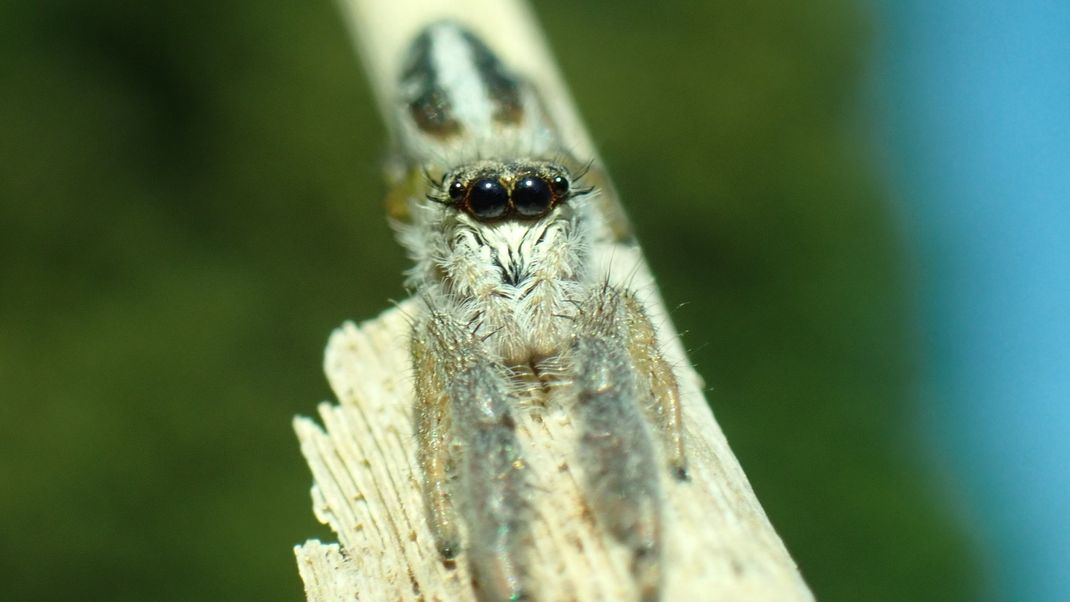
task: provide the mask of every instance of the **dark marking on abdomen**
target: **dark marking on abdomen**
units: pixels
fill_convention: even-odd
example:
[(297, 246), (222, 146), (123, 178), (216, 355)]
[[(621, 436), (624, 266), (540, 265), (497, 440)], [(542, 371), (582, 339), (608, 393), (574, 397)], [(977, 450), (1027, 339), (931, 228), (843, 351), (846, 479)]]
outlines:
[(437, 137), (448, 137), (459, 133), (461, 129), (460, 125), (453, 116), (448, 93), (438, 84), (432, 54), (432, 28), (428, 27), (412, 42), (401, 78), (402, 91), (409, 92), (407, 101), (410, 114), (418, 127), (422, 130)]
[(520, 87), (517, 78), (510, 74), (502, 63), (483, 41), (466, 29), (461, 29), (462, 37), (470, 44), (474, 64), (479, 73), (489, 95), (496, 106), (495, 119), (500, 122), (507, 123), (517, 123), (523, 116), (523, 109), (520, 96)]
[[(512, 75), (484, 42), (463, 26), (452, 22), (440, 22), (429, 26), (416, 37), (409, 50), (401, 76), (401, 90), (410, 115), (419, 129), (437, 138), (447, 138), (460, 133), (472, 124), (463, 122), (454, 105), (456, 92), (467, 87), (469, 95), (474, 87), (484, 95), (493, 111), (487, 118), (504, 125), (518, 124), (523, 118), (523, 105), (519, 80)], [(442, 81), (441, 60), (466, 61), (473, 77), (463, 80)], [(467, 52), (454, 53), (447, 58), (441, 57), (442, 49), (435, 47), (441, 36), (457, 35), (452, 42), (459, 40)]]

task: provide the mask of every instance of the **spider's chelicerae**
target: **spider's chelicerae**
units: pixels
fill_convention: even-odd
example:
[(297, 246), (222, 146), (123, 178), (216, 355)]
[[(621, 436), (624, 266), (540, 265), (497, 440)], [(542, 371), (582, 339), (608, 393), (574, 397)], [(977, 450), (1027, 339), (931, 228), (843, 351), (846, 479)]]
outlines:
[(416, 397), (415, 421), (427, 521), (440, 555), (448, 560), (464, 549), (483, 600), (515, 600), (539, 596), (531, 577), (530, 484), (513, 416), (534, 382), (565, 393), (579, 426), (578, 454), (591, 507), (606, 530), (631, 551), (632, 569), (644, 600), (660, 596), (661, 515), (660, 456), (677, 479), (687, 479), (676, 377), (660, 351), (655, 331), (642, 303), (626, 282), (594, 259), (600, 247), (630, 243), (622, 228), (610, 224), (608, 205), (581, 179), (586, 170), (569, 155), (533, 87), (510, 72), (476, 36), (453, 22), (429, 26), (412, 42), (399, 83), (392, 203), (402, 242), (415, 262), (407, 281), (422, 304), (414, 318), (411, 347)]

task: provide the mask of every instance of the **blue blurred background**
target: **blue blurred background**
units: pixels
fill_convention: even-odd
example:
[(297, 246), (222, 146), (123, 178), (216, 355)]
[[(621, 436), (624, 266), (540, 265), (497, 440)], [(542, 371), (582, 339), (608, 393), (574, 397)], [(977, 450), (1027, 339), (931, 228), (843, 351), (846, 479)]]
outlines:
[[(1058, 3), (937, 2), (869, 0), (663, 2), (552, 0), (536, 9), (616, 181), (697, 368), (711, 385), (707, 397), (773, 522), (821, 600), (1070, 600), (1068, 538), (1068, 275), (1068, 17)], [(260, 1), (54, 0), (0, 5), (0, 600), (293, 600), (302, 596), (290, 546), (326, 532), (311, 516), (307, 473), (289, 423), (330, 396), (319, 367), (326, 336), (344, 319), (369, 319), (404, 294), (400, 274), (406, 264), (382, 215), (385, 134), (340, 21), (329, 1), (269, 7)]]
[(1070, 601), (1070, 275), (1070, 3), (1053, 1), (1001, 2), (994, 0), (938, 2), (888, 0), (879, 4), (881, 34), (873, 87), (880, 134), (903, 231), (911, 244), (918, 285), (917, 300), (921, 330), (923, 417), (934, 455), (952, 478), (964, 510), (972, 513), (990, 550), (989, 568), (1002, 599)]

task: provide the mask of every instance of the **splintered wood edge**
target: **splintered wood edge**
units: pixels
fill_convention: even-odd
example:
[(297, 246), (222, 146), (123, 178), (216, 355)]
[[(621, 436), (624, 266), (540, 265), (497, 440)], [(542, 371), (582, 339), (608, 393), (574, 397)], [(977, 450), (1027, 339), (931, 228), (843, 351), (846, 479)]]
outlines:
[[(412, 423), (413, 397), (408, 349), (411, 318), (417, 307), (411, 300), (358, 327), (349, 322), (333, 333), (326, 351), (325, 370), (340, 404), (323, 403), (318, 407), (322, 427), (310, 418), (296, 417), (294, 426), (314, 478), (312, 496), (315, 515), (338, 535), (339, 544), (326, 545), (314, 540), (295, 548), (308, 600), (476, 600), (463, 552), (453, 563), (439, 560), (423, 516)], [(659, 327), (664, 350), (681, 381), (686, 442), (692, 480), (681, 484), (664, 473), (662, 481), (665, 503), (664, 600), (812, 600), (811, 594), (761, 508), (702, 396), (700, 379), (689, 366), (656, 297), (636, 250), (617, 248), (598, 251), (617, 276), (630, 275)], [(587, 601), (636, 599), (625, 549), (600, 529), (585, 500), (582, 471), (575, 459), (578, 435), (567, 403), (550, 398), (545, 408), (518, 411), (518, 431), (531, 475), (531, 496), (538, 599)]]
[[(294, 548), (308, 600), (474, 601), (475, 596), (464, 553), (448, 564), (439, 560), (423, 516), (412, 426), (413, 392), (408, 350), (410, 321), (416, 305), (407, 302), (358, 327), (349, 322), (334, 332), (326, 349), (325, 370), (339, 404), (321, 403), (318, 409), (322, 427), (310, 418), (296, 417), (293, 423), (314, 478), (312, 493), (314, 514), (338, 535), (338, 543), (325, 544), (313, 539)], [(665, 600), (788, 601), (814, 599), (768, 520), (704, 399), (702, 381), (691, 367), (639, 250), (632, 246), (614, 245), (594, 252), (601, 269), (614, 272), (618, 282), (633, 282), (659, 331), (659, 341), (681, 384), (686, 445), (692, 481), (681, 484), (663, 474), (665, 545), (663, 561)], [(600, 530), (585, 501), (580, 470), (575, 458), (576, 433), (567, 404), (550, 402), (544, 409), (517, 412), (518, 431), (530, 474), (538, 600), (585, 602), (636, 599), (625, 550)], [(337, 0), (352, 33), (387, 124), (392, 124), (393, 88), (404, 46), (429, 22), (449, 18), (463, 22), (485, 38), (503, 60), (537, 85), (570, 150), (578, 157), (598, 157), (529, 8), (517, 0)]]

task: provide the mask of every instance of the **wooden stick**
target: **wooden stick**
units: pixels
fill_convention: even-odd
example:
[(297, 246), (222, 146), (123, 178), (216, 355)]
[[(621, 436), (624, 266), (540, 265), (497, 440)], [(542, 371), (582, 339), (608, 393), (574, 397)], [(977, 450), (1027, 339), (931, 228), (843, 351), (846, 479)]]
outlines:
[[(315, 481), (312, 491), (314, 514), (337, 534), (339, 543), (325, 544), (313, 539), (294, 549), (309, 600), (474, 601), (475, 597), (464, 555), (445, 563), (439, 559), (424, 519), (412, 426), (413, 395), (408, 336), (414, 304), (407, 302), (360, 326), (346, 323), (332, 335), (326, 351), (325, 370), (340, 404), (323, 403), (318, 408), (323, 427), (301, 416), (293, 422)], [(691, 482), (677, 482), (666, 474), (662, 484), (665, 498), (664, 600), (789, 601), (814, 599), (767, 518), (704, 399), (702, 381), (689, 364), (638, 248), (622, 244), (595, 258), (606, 269), (631, 277), (659, 331), (659, 340), (680, 381)], [(538, 411), (518, 412), (517, 428), (532, 477), (533, 529), (539, 601), (634, 600), (638, 595), (628, 568), (629, 554), (600, 528), (587, 506), (575, 456), (578, 434), (569, 408), (550, 404)], [(578, 156), (597, 156), (530, 11), (518, 0), (341, 0), (342, 11), (351, 28), (387, 123), (395, 106), (392, 96), (404, 48), (424, 25), (443, 18), (459, 20), (478, 32), (510, 66), (535, 83), (569, 146)]]

